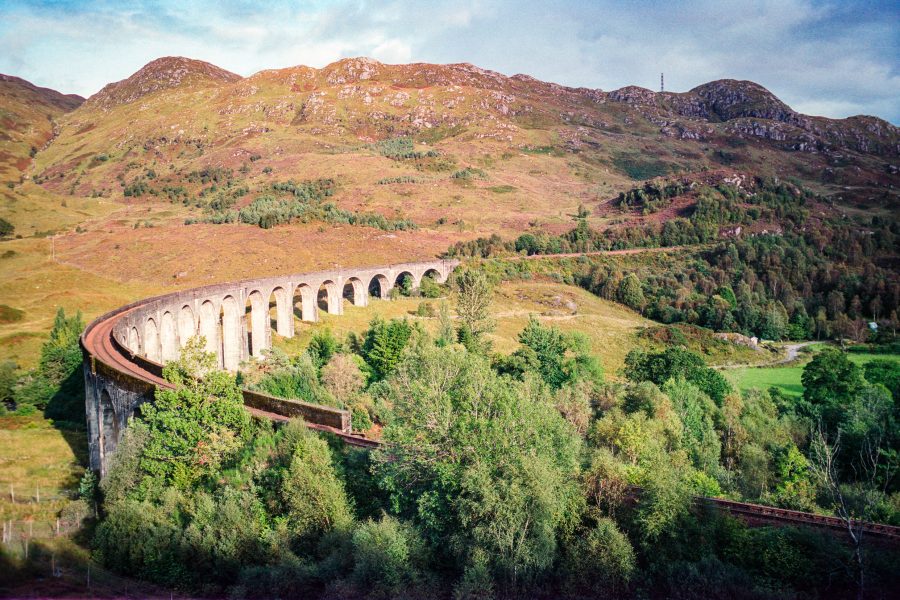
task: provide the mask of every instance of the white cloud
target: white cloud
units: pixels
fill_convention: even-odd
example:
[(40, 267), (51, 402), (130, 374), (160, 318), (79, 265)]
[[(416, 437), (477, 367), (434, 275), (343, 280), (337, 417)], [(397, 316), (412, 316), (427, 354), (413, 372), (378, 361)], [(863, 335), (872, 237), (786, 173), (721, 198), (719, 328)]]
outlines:
[(886, 4), (882, 9), (865, 2), (825, 3), (818, 0), (701, 0), (689, 3), (538, 0), (434, 0), (410, 3), (393, 0), (338, 0), (298, 3), (274, 1), (264, 5), (247, 2), (144, 3), (133, 3), (124, 11), (116, 3), (74, 4), (69, 7), (6, 3), (0, 7), (0, 69), (66, 92), (94, 93), (107, 82), (124, 78), (157, 56), (178, 54), (203, 59), (246, 76), (263, 69), (303, 64), (319, 67), (345, 56), (369, 56), (385, 62), (465, 62), (511, 74), (518, 72), (569, 85), (612, 89), (631, 84), (657, 88), (660, 70), (666, 73), (667, 90), (682, 91), (713, 79), (728, 77), (758, 81), (796, 108), (840, 117), (861, 111), (900, 121), (900, 88), (898, 11)]

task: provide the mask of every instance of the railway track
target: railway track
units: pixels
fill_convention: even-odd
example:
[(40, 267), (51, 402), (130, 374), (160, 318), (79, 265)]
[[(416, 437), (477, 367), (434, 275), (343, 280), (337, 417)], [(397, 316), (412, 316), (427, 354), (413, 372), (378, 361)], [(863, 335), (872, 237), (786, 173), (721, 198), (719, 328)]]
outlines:
[[(847, 524), (838, 517), (828, 516), (761, 505), (727, 500), (718, 498), (698, 497), (697, 501), (702, 504), (707, 505), (745, 520), (757, 520), (770, 523), (789, 525), (803, 525), (843, 532), (847, 532)], [(853, 527), (861, 529), (864, 534), (900, 545), (900, 527), (877, 523), (867, 522), (855, 522)]]

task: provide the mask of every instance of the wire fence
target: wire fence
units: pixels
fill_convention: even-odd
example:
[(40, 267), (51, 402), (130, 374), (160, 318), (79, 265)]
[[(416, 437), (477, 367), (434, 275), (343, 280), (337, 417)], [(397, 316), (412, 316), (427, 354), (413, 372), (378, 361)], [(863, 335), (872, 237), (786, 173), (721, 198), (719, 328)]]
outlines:
[(0, 481), (0, 543), (8, 554), (27, 559), (33, 548), (34, 540), (46, 540), (75, 533), (81, 528), (81, 519), (74, 518), (64, 510), (60, 511), (59, 503), (77, 499), (78, 495), (76, 490), (16, 484)]
[(34, 540), (44, 540), (62, 536), (66, 536), (75, 533), (80, 527), (80, 523), (67, 522), (60, 517), (53, 521), (39, 520), (4, 520), (0, 526), (0, 541), (7, 552), (18, 557), (27, 559)]
[(86, 505), (72, 511), (67, 501), (77, 500), (79, 496), (77, 490), (13, 484), (0, 481), (0, 551), (17, 562), (26, 579), (37, 576), (41, 584), (40, 588), (27, 592), (15, 587), (14, 595), (25, 597), (41, 597), (58, 594), (54, 590), (76, 595), (143, 599), (151, 597), (164, 600), (184, 597), (167, 590), (158, 590), (148, 584), (133, 581), (102, 568), (81, 552), (72, 550), (72, 545), (62, 538), (73, 536), (81, 530), (83, 518), (95, 515), (96, 508)]
[(39, 485), (30, 486), (17, 485), (10, 483), (0, 482), (0, 499), (16, 505), (50, 502), (55, 502), (65, 500), (72, 500), (77, 498), (78, 494), (77, 490), (59, 488), (43, 487)]

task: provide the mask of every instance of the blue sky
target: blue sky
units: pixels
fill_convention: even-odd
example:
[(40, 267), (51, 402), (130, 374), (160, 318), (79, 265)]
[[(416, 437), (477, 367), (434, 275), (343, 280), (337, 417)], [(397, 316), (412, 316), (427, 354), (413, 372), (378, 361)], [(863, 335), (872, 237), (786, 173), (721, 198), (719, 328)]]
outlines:
[(900, 124), (900, 2), (792, 0), (603, 1), (515, 0), (437, 0), (410, 2), (383, 0), (340, 0), (251, 2), (194, 0), (84, 1), (49, 0), (33, 2), (0, 0), (0, 70), (64, 92), (90, 95), (109, 82), (123, 79), (157, 56), (180, 55), (205, 60), (245, 76), (263, 69), (303, 64), (320, 67), (343, 57), (367, 56), (389, 63), (422, 62), (468, 62), (507, 74), (524, 73), (561, 84), (609, 90), (632, 84), (658, 89), (660, 72), (666, 72), (666, 90), (684, 91), (707, 81), (722, 78), (750, 79), (764, 85), (798, 111), (835, 117), (870, 113)]

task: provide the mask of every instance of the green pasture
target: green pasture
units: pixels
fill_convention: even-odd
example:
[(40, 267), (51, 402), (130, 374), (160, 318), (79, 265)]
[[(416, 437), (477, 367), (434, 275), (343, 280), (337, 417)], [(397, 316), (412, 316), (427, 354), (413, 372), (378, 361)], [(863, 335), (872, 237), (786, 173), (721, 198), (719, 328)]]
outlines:
[[(803, 390), (801, 379), (804, 367), (809, 358), (785, 366), (763, 367), (744, 367), (725, 371), (725, 375), (738, 390), (742, 392), (753, 388), (766, 390), (771, 387), (777, 388), (789, 396), (798, 397), (802, 396)], [(882, 359), (900, 362), (900, 354), (850, 353), (846, 353), (850, 360), (861, 366), (870, 361), (878, 359)]]

